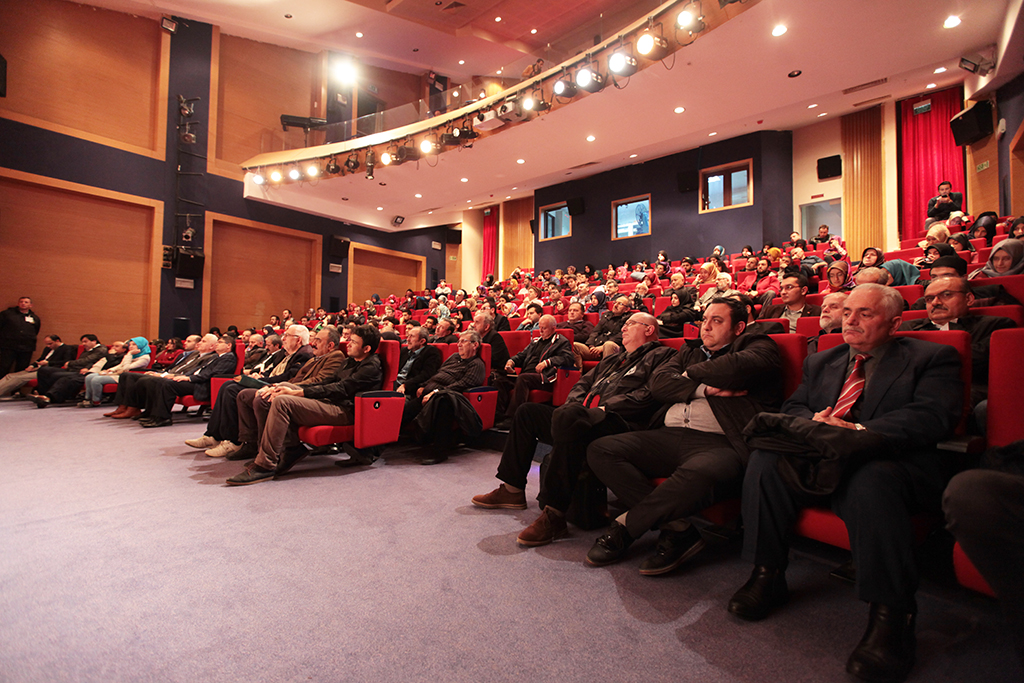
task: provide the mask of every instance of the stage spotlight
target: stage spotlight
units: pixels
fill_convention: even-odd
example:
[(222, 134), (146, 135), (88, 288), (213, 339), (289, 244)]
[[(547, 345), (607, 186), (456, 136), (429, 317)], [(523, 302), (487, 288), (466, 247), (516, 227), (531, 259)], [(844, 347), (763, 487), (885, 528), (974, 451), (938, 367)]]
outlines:
[(668, 54), (668, 43), (665, 38), (656, 35), (647, 30), (638, 39), (636, 44), (637, 50), (642, 56), (653, 61), (661, 60)]
[(677, 15), (677, 27), (682, 30), (686, 30), (692, 36), (704, 30), (705, 26), (703, 18), (692, 4)]
[(443, 146), (456, 146), (464, 142), (461, 134), (462, 130), (454, 125), (448, 129), (449, 130), (440, 136), (440, 144)]
[(278, 170), (273, 170), (270, 175), (270, 180), (275, 183), (278, 183), (282, 181), (283, 177), (282, 173)]
[(436, 154), (439, 150), (439, 146), (436, 141), (429, 138), (424, 138), (419, 145), (419, 149), (422, 154)]
[(288, 173), (288, 177), (292, 180), (299, 180), (302, 174), (298, 167), (292, 167)]
[(374, 150), (372, 148), (367, 150), (365, 158), (366, 172), (366, 179), (370, 180), (374, 180), (374, 169), (376, 161)]
[(567, 78), (566, 78), (556, 81), (553, 87), (553, 91), (556, 96), (568, 98), (574, 97), (577, 93), (577, 84)]
[(576, 85), (580, 88), (590, 93), (594, 93), (600, 91), (604, 86), (604, 80), (601, 74), (597, 71), (589, 66), (583, 66), (577, 72), (575, 78)]
[(467, 117), (462, 123), (460, 130), (460, 138), (467, 140), (471, 140), (478, 137), (479, 133), (474, 130), (471, 117)]
[(336, 158), (332, 157), (327, 164), (325, 168), (325, 171), (327, 174), (334, 175), (341, 173), (341, 168), (338, 164)]
[(307, 166), (306, 171), (306, 175), (311, 178), (319, 177), (320, 173), (320, 170), (317, 164), (312, 163)]
[(253, 176), (253, 182), (257, 185), (263, 185), (266, 181), (265, 177), (263, 176), (261, 172), (257, 171)]
[(526, 111), (531, 111), (540, 112), (545, 111), (551, 108), (551, 104), (543, 99), (541, 91), (537, 91), (532, 94), (524, 98), (522, 102), (522, 108)]
[(610, 57), (608, 63), (608, 67), (611, 72), (619, 76), (628, 77), (634, 74), (638, 69), (636, 58), (628, 52), (622, 51), (616, 51)]
[(355, 172), (359, 170), (360, 164), (356, 153), (352, 153), (348, 158), (345, 163), (345, 167), (351, 172)]

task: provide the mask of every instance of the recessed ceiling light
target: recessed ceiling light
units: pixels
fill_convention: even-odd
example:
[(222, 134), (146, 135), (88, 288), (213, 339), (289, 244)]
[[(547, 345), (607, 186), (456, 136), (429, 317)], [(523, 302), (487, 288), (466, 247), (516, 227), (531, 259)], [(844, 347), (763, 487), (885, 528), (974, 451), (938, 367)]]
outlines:
[(536, 30), (535, 28), (531, 30), (531, 34), (536, 34), (537, 32), (537, 28)]
[(462, 179), (461, 177), (461, 182), (465, 183), (468, 182), (468, 178), (463, 177)]
[(586, 139), (588, 142), (592, 142), (596, 140), (596, 137), (593, 135), (589, 135)]
[(798, 77), (802, 74), (802, 70), (793, 70), (787, 74), (789, 78), (794, 78)]
[(824, 112), (817, 115), (819, 118), (822, 117), (827, 116), (828, 113), (826, 112)]
[(464, 65), (465, 64), (465, 60), (459, 60), (458, 64), (460, 65)]
[(512, 190), (514, 191), (518, 189), (517, 187), (513, 187)]
[(495, 22), (501, 22), (502, 18), (500, 16), (496, 16), (498, 17), (495, 17)]
[(507, 196), (506, 195), (506, 199), (511, 199), (511, 195)]
[(516, 162), (518, 164), (523, 164), (525, 163), (525, 159), (519, 158), (521, 159), (517, 159)]
[(636, 158), (638, 155), (636, 153), (629, 155), (629, 158)]
[(816, 104), (811, 104), (806, 108), (810, 109), (817, 108), (818, 106), (818, 104), (814, 103)]
[(498, 75), (502, 74), (502, 69), (498, 69), (497, 72)]
[(383, 211), (383, 208), (385, 207), (379, 206), (377, 208), (378, 211)]
[(430, 215), (434, 212), (432, 211), (428, 211), (428, 215)]
[(467, 203), (471, 203), (471, 200), (467, 200), (466, 199)]
[(780, 24), (774, 27), (772, 31), (772, 36), (778, 37), (786, 33), (788, 28), (784, 25)]
[(361, 32), (356, 32), (356, 34), (355, 34), (357, 38), (362, 38), (364, 34)]
[(946, 67), (939, 67), (935, 69), (933, 73), (936, 74), (946, 73), (947, 69)]
[(422, 194), (418, 193), (417, 193), (413, 196), (418, 199), (418, 198), (422, 198)]
[(679, 114), (680, 114), (685, 112), (685, 108), (680, 106), (674, 109), (674, 113)]
[(711, 132), (710, 134), (709, 132), (709, 137), (712, 137), (717, 135), (717, 132)]
[(943, 27), (947, 29), (953, 28), (959, 25), (961, 21), (959, 17), (955, 15), (949, 15), (944, 22)]
[(926, 89), (932, 89), (936, 87), (936, 84), (934, 83), (930, 83), (926, 85)]

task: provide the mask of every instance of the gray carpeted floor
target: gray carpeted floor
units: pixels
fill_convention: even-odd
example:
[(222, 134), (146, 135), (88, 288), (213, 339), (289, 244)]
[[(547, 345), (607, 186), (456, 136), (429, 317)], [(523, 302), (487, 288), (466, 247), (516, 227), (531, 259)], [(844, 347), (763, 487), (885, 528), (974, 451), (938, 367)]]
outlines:
[[(513, 539), (538, 514), (534, 471), (528, 511), (486, 511), (473, 508), (468, 499), (495, 486), (496, 451), (465, 451), (442, 466), (420, 467), (411, 448), (391, 448), (374, 467), (342, 470), (328, 458), (309, 458), (284, 480), (235, 489), (222, 485), (241, 465), (212, 460), (181, 443), (204, 432), (205, 424), (192, 418), (158, 430), (102, 418), (99, 410), (54, 407), (44, 411), (20, 401), (0, 404), (5, 477), (0, 502), (0, 681), (703, 681), (845, 681), (844, 662), (866, 624), (866, 607), (855, 600), (850, 587), (827, 576), (838, 555), (820, 546), (795, 552), (788, 576), (794, 600), (770, 620), (756, 624), (738, 622), (723, 607), (749, 573), (735, 542), (714, 544), (684, 571), (660, 578), (641, 578), (636, 567), (657, 540), (649, 533), (626, 562), (602, 570), (585, 566), (582, 559), (598, 533), (573, 530), (569, 538), (541, 549), (521, 550)], [(939, 582), (922, 588), (917, 681), (1024, 681), (1024, 676), (1004, 637), (995, 602)]]

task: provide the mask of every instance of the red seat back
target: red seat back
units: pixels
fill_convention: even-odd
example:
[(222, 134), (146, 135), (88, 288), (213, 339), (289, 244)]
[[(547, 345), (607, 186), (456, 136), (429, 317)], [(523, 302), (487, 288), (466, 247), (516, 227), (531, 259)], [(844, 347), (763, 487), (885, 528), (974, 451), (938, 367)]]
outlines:
[(400, 343), (394, 340), (381, 340), (378, 348), (377, 353), (381, 361), (383, 376), (382, 389), (388, 390), (393, 387), (399, 371)]
[(782, 368), (784, 387), (784, 397), (788, 398), (802, 382), (802, 367), (807, 354), (807, 343), (806, 338), (798, 334), (773, 334), (768, 336), (775, 341), (778, 346), (782, 361)]
[(1024, 438), (1024, 420), (1021, 419), (1018, 401), (1024, 375), (1024, 366), (1020, 359), (1020, 351), (1024, 342), (1024, 329), (996, 330), (990, 337), (989, 376), (987, 424), (987, 438), (989, 446), (1003, 446)]
[(809, 338), (816, 336), (820, 330), (820, 317), (812, 316), (801, 316), (797, 321), (796, 334)]
[(504, 332), (498, 333), (502, 338), (505, 343), (509, 353), (510, 357), (514, 356), (527, 347), (531, 340), (531, 332), (527, 331), (512, 331)]

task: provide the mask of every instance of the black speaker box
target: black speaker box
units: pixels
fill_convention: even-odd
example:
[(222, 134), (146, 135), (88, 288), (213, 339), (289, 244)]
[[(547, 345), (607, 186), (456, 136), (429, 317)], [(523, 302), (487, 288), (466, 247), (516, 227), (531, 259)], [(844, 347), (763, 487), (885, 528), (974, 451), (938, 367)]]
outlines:
[(841, 154), (818, 159), (817, 164), (817, 174), (819, 180), (823, 180), (842, 176), (842, 163)]
[(446, 229), (446, 244), (462, 244), (462, 230)]
[(7, 60), (0, 54), (0, 97), (6, 97), (7, 71)]
[(176, 250), (174, 264), (176, 277), (188, 279), (195, 279), (200, 278), (203, 274), (205, 258), (204, 254), (201, 250), (188, 247), (179, 246)]
[(950, 126), (956, 145), (961, 146), (972, 144), (994, 133), (991, 101), (985, 100), (977, 103), (953, 117), (950, 122)]
[(172, 336), (183, 340), (192, 333), (191, 326), (191, 322), (190, 318), (184, 317), (174, 317), (172, 324)]
[(330, 257), (342, 259), (347, 259), (349, 254), (349, 246), (350, 242), (348, 239), (338, 236), (332, 236), (328, 249), (328, 253)]
[(679, 191), (682, 193), (687, 193), (697, 191), (699, 188), (699, 173), (695, 170), (690, 171), (680, 171), (677, 175), (677, 180)]
[(537, 226), (537, 220), (535, 219), (530, 219), (530, 226), (531, 232), (532, 234), (536, 234)]
[(585, 211), (584, 199), (580, 196), (575, 198), (571, 198), (566, 201), (568, 212), (570, 216), (575, 216), (582, 215)]

